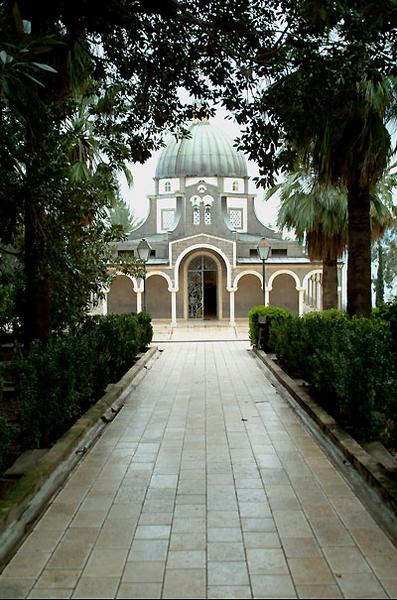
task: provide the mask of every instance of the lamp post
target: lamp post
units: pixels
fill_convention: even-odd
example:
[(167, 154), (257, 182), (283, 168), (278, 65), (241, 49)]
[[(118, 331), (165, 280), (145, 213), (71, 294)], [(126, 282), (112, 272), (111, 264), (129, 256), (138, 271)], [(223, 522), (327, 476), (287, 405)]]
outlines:
[(142, 239), (139, 243), (137, 247), (138, 258), (144, 262), (143, 290), (143, 309), (146, 313), (146, 293), (145, 289), (146, 269), (146, 264), (148, 260), (150, 255), (151, 247), (149, 243), (146, 239)]
[(265, 262), (269, 257), (271, 248), (270, 244), (264, 236), (259, 241), (257, 246), (257, 250), (260, 260), (262, 260), (262, 265), (263, 287), (263, 305), (266, 306), (265, 278)]

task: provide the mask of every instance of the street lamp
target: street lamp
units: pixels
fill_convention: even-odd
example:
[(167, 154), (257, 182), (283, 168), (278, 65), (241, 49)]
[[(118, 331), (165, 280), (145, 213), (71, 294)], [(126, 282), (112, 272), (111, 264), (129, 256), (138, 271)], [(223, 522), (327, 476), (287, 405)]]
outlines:
[(269, 243), (265, 237), (262, 237), (259, 241), (257, 246), (257, 250), (260, 260), (262, 260), (262, 264), (263, 286), (263, 303), (266, 307), (265, 277), (265, 261), (269, 258), (271, 247)]
[(146, 264), (148, 260), (150, 255), (151, 247), (149, 243), (146, 239), (142, 239), (139, 243), (137, 247), (138, 258), (144, 262), (143, 290), (143, 309), (146, 313), (146, 294), (145, 290), (146, 268)]

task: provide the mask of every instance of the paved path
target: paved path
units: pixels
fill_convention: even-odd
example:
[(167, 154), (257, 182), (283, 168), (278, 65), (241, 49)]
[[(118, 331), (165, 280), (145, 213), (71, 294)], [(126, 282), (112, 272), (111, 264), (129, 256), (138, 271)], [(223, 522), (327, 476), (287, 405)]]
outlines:
[(278, 395), (248, 352), (246, 342), (164, 344), (164, 352), (131, 396), (130, 401), (78, 467), (0, 578), (0, 597), (61, 598), (296, 598), (386, 598), (397, 594), (397, 552), (371, 518), (288, 405)]
[(172, 341), (210, 341), (243, 340), (247, 341), (249, 338), (248, 328), (249, 330), (248, 319), (236, 319), (235, 326), (230, 326), (228, 321), (210, 320), (206, 321), (198, 320), (179, 321), (177, 326), (172, 326), (168, 320), (153, 320), (153, 326), (154, 331), (153, 342), (158, 343)]

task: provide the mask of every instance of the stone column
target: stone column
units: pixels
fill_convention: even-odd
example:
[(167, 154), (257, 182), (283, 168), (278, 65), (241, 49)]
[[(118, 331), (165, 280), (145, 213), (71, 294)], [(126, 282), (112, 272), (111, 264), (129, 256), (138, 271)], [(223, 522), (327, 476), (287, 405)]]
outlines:
[(176, 307), (177, 309), (177, 290), (172, 288), (168, 288), (171, 293), (171, 325), (173, 326), (177, 326)]
[(102, 315), (106, 315), (108, 311), (107, 300), (107, 294), (106, 292), (104, 298), (100, 300), (101, 312)]
[(296, 289), (297, 289), (299, 297), (298, 299), (299, 303), (299, 309), (298, 307), (299, 316), (302, 316), (303, 314), (304, 298), (305, 288), (301, 287), (297, 287)]
[(320, 311), (322, 310), (322, 294), (321, 275), (319, 274), (316, 275), (317, 281), (317, 304), (316, 308)]
[(266, 287), (265, 288), (265, 306), (269, 306), (270, 296), (270, 292), (272, 288)]
[(235, 325), (235, 293), (237, 290), (237, 288), (230, 288), (228, 289), (230, 296), (229, 295), (230, 303), (230, 319), (229, 323), (231, 327)]
[(143, 281), (142, 279), (137, 281), (137, 285), (134, 285), (134, 291), (137, 295), (137, 313), (143, 312), (142, 311), (142, 301), (143, 285)]
[(313, 308), (316, 309), (317, 309), (318, 305), (318, 289), (317, 274), (314, 274), (313, 279)]
[(142, 292), (139, 290), (137, 290), (137, 313), (143, 312), (142, 311)]

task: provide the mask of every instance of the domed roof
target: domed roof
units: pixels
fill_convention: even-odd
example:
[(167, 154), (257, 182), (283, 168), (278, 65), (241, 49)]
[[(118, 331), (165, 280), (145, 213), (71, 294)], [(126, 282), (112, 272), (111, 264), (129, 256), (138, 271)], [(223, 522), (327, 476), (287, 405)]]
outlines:
[(224, 133), (205, 120), (194, 122), (189, 129), (191, 137), (176, 141), (174, 137), (161, 154), (158, 162), (155, 177), (160, 179), (165, 178), (192, 176), (212, 176), (247, 177), (247, 169), (245, 159), (233, 146), (233, 141)]

